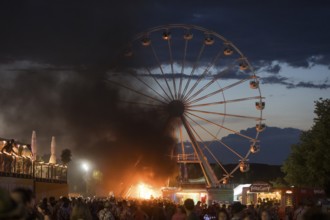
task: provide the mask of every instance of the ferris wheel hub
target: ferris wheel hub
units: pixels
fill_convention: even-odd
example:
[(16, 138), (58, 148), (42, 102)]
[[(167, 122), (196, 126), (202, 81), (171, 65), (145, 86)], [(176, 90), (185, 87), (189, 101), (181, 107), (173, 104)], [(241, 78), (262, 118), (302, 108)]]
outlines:
[(185, 106), (183, 102), (180, 100), (174, 100), (170, 102), (167, 107), (168, 113), (169, 113), (171, 117), (181, 117), (183, 114), (185, 110)]

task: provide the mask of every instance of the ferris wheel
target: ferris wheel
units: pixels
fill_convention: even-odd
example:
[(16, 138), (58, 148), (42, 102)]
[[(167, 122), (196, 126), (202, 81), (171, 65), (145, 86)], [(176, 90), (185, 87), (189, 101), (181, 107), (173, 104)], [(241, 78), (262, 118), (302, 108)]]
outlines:
[[(132, 97), (130, 103), (158, 109), (167, 117), (174, 121), (174, 134), (177, 140), (177, 149), (175, 157), (178, 163), (184, 166), (190, 163), (199, 164), (204, 175), (207, 185), (211, 187), (227, 182), (234, 172), (238, 170), (245, 172), (249, 170), (249, 154), (258, 152), (260, 148), (258, 136), (265, 128), (262, 115), (265, 104), (259, 85), (259, 80), (248, 60), (234, 44), (217, 33), (198, 26), (178, 24), (173, 24), (152, 28), (136, 35), (122, 53), (118, 62), (118, 66), (109, 72), (109, 82), (123, 89), (125, 97)], [(216, 175), (212, 164), (216, 164), (221, 174)], [(188, 176), (184, 173), (183, 177), (187, 180)]]

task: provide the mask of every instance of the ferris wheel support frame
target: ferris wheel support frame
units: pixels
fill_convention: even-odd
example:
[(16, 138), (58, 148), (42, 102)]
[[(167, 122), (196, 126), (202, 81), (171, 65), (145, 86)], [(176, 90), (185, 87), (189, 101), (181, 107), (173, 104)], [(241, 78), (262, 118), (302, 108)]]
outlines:
[(181, 117), (182, 124), (186, 130), (187, 133), (191, 141), (192, 146), (195, 152), (200, 163), (201, 168), (206, 180), (208, 187), (217, 187), (219, 182), (209, 163), (203, 153), (195, 137), (192, 132), (188, 123), (183, 115)]

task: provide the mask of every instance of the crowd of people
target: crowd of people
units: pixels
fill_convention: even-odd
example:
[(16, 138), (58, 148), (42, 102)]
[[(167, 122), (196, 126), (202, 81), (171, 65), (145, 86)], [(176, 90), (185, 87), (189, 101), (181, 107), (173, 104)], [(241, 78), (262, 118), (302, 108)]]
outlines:
[(183, 204), (176, 204), (168, 200), (152, 199), (154, 200), (131, 200), (117, 199), (113, 197), (107, 198), (71, 198), (63, 197), (56, 199), (53, 197), (45, 198), (40, 201), (36, 202), (31, 190), (24, 188), (17, 188), (10, 192), (11, 193), (0, 189), (0, 219), (3, 220), (146, 220), (209, 220), (213, 219), (222, 220), (303, 220), (317, 219), (318, 220), (329, 219), (329, 215), (323, 213), (315, 207), (310, 204), (300, 206), (295, 210), (286, 211), (286, 215), (283, 218), (278, 215), (277, 207), (271, 204), (266, 204), (245, 206), (238, 202), (233, 203), (229, 205), (216, 203), (208, 206), (199, 202), (195, 204), (192, 199), (186, 199)]

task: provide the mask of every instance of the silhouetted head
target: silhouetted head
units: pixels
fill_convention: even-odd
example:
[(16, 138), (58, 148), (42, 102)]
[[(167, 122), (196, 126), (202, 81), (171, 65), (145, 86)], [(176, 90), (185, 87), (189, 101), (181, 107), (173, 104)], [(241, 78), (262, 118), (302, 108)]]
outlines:
[(195, 205), (194, 206), (194, 201), (191, 199), (186, 199), (184, 202), (184, 206), (186, 210), (191, 211), (194, 209)]

